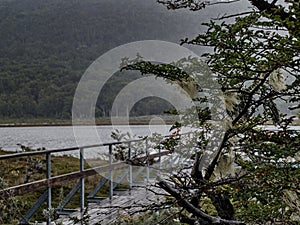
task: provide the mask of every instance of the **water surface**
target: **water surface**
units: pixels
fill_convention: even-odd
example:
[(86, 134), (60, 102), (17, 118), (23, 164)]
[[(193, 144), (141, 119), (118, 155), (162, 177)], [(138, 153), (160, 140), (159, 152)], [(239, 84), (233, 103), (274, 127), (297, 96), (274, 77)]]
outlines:
[(114, 141), (111, 137), (111, 133), (116, 129), (120, 130), (123, 132), (130, 132), (131, 136), (145, 136), (149, 135), (154, 132), (159, 133), (165, 135), (169, 134), (170, 125), (132, 125), (130, 126), (120, 126), (116, 127), (108, 126), (97, 126), (96, 129), (98, 136), (97, 138), (90, 134), (91, 127), (87, 126), (82, 126), (76, 127), (76, 131), (80, 131), (81, 136), (76, 139), (80, 139), (80, 141), (76, 140), (73, 130), (73, 126), (58, 126), (24, 127), (8, 127), (0, 128), (0, 148), (7, 150), (22, 150), (18, 144), (30, 147), (35, 149), (40, 148), (52, 149), (65, 148), (77, 146), (97, 144), (102, 143)]

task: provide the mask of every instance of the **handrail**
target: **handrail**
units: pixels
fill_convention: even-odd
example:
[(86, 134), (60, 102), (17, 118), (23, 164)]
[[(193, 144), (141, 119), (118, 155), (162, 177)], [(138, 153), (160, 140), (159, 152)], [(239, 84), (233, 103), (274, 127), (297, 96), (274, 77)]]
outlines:
[(76, 171), (59, 175), (49, 178), (42, 179), (28, 183), (22, 184), (4, 189), (3, 191), (9, 193), (13, 192), (15, 196), (33, 192), (48, 186), (52, 186), (59, 185), (65, 182), (67, 177), (69, 182), (70, 181), (85, 177), (91, 176), (103, 172), (107, 172), (116, 169), (120, 169), (126, 167), (130, 165), (139, 165), (140, 162), (147, 160), (151, 160), (158, 157), (170, 154), (170, 151), (160, 151), (162, 152), (151, 154), (145, 156), (139, 157), (132, 160), (122, 161), (102, 166), (93, 167), (82, 171)]
[(106, 146), (113, 145), (125, 144), (133, 142), (139, 142), (145, 140), (145, 138), (140, 138), (142, 139), (133, 139), (124, 141), (110, 142), (98, 144), (90, 145), (75, 147), (65, 148), (57, 149), (41, 150), (37, 151), (21, 152), (10, 154), (0, 155), (0, 160), (1, 160), (20, 157), (27, 156), (43, 155), (45, 154), (52, 153), (65, 152), (77, 150), (82, 149), (88, 149), (98, 147), (102, 147)]

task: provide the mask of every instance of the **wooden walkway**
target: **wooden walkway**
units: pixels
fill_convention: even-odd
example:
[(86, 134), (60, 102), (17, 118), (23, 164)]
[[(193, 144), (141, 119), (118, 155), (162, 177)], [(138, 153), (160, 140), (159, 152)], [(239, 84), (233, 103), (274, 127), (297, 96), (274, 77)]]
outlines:
[[(159, 197), (145, 187), (135, 187), (131, 190), (118, 190), (114, 191), (114, 195), (111, 200), (107, 198), (94, 203), (89, 203), (87, 207), (87, 212), (85, 215), (89, 215), (88, 224), (93, 225), (104, 225), (113, 224), (120, 215), (125, 217), (136, 212), (144, 206), (146, 206), (154, 202), (158, 203), (159, 199), (163, 197), (161, 196)], [(60, 222), (64, 225), (74, 225), (74, 220), (69, 218), (75, 217), (79, 219), (81, 218), (81, 213), (78, 211), (67, 216), (63, 217), (55, 222)], [(156, 192), (161, 191), (156, 188), (155, 189)], [(153, 187), (150, 188), (153, 190)]]

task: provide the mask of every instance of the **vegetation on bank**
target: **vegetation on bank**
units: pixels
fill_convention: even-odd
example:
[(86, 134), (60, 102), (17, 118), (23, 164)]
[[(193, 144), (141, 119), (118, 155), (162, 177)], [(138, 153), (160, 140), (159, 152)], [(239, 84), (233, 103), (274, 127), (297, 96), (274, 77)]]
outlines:
[[(74, 125), (71, 119), (66, 119), (44, 118), (9, 118), (5, 119), (0, 119), (0, 127), (23, 127), (44, 126), (70, 126)], [(169, 115), (165, 114), (166, 115), (159, 115), (137, 116), (133, 116), (129, 118), (129, 124), (132, 125), (162, 125), (166, 124), (170, 125), (174, 123), (177, 117), (173, 115)], [(111, 118), (107, 117), (99, 117), (95, 119), (95, 124), (99, 126), (104, 125), (112, 125)], [(120, 117), (119, 120), (116, 119), (113, 121), (119, 125), (127, 125), (127, 121)], [(300, 120), (295, 118), (291, 124), (294, 126), (300, 126)], [(94, 125), (89, 122), (82, 121), (81, 123), (75, 125)], [(268, 125), (272, 125), (271, 121), (264, 124)]]
[[(9, 118), (5, 119), (0, 119), (0, 127), (21, 127), (42, 126), (70, 126), (74, 125), (71, 119), (66, 119), (44, 118)], [(146, 125), (150, 124), (154, 125), (171, 124), (173, 123), (176, 117), (172, 115), (168, 115), (159, 115), (137, 116), (133, 116), (129, 118), (129, 125)], [(111, 125), (112, 123), (111, 118), (107, 117), (96, 117), (95, 120), (95, 124), (100, 126), (103, 125)], [(118, 118), (114, 118), (114, 124), (121, 125), (127, 125), (128, 121), (123, 116)], [(82, 121), (76, 123), (76, 125), (94, 125), (90, 121), (86, 121), (82, 120)]]
[[(152, 39), (178, 41), (192, 25), (182, 28), (182, 24), (190, 24), (193, 17), (187, 13), (183, 16), (172, 14), (158, 6), (153, 1), (108, 1), (86, 0), (64, 1), (56, 0), (46, 1), (27, 0), (23, 1), (0, 1), (0, 118), (45, 118), (70, 119), (73, 98), (78, 82), (90, 64), (105, 52), (122, 44), (134, 41)], [(96, 107), (96, 115), (105, 117), (110, 115), (111, 104), (116, 95), (127, 83), (140, 76), (139, 73), (126, 73), (126, 75), (116, 74), (109, 80), (103, 90)], [(156, 114), (162, 112), (168, 104), (157, 99), (152, 98), (144, 101), (140, 106), (132, 110), (132, 115)]]
[[(168, 40), (177, 42), (188, 34), (190, 27), (197, 27), (194, 21), (198, 21), (196, 17), (186, 12), (171, 13), (156, 5), (154, 1), (144, 1), (137, 4), (133, 1), (125, 1), (121, 3), (115, 0), (109, 2), (90, 0), (82, 2), (78, 0), (69, 2), (56, 0), (39, 2), (34, 0), (24, 1), (0, 1), (0, 66), (0, 114), (1, 120), (8, 120), (21, 117), (25, 120), (37, 119), (70, 120), (74, 94), (81, 77), (90, 64), (105, 52), (119, 45), (137, 40)], [(131, 81), (141, 77), (139, 72), (127, 71), (118, 72), (108, 80), (99, 96), (95, 111), (96, 117), (108, 117), (116, 112), (111, 112), (111, 106), (118, 92)], [(160, 114), (171, 107), (168, 103), (160, 99), (152, 97), (140, 101), (129, 113), (134, 116)], [(118, 16), (113, 15), (116, 11)]]

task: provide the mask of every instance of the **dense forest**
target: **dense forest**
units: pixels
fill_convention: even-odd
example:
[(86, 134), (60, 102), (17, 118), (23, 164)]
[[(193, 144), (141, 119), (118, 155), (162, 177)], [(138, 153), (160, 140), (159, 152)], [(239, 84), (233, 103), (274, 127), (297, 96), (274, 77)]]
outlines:
[[(0, 118), (70, 118), (73, 98), (76, 87), (82, 75), (89, 65), (102, 54), (112, 48), (122, 44), (138, 40), (155, 39), (172, 41), (178, 43), (181, 38), (199, 29), (199, 24), (192, 15), (179, 13), (174, 14), (166, 9), (158, 5), (153, 1), (144, 1), (130, 0), (124, 1), (88, 0), (84, 1), (76, 0), (67, 1), (55, 0), (42, 1), (38, 0), (0, 0)], [(96, 116), (109, 116), (111, 104), (116, 93), (129, 82), (141, 76), (132, 72), (130, 76), (118, 73), (108, 82), (97, 105)], [(131, 110), (132, 115), (151, 114), (158, 114), (171, 107), (165, 101), (149, 97)]]

